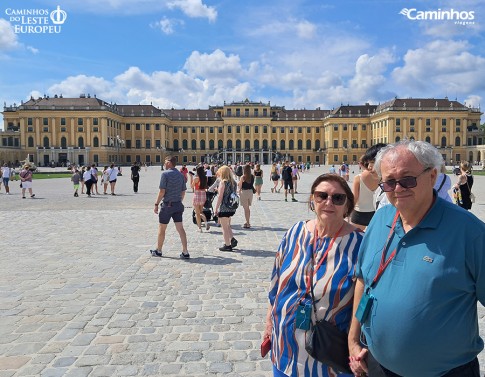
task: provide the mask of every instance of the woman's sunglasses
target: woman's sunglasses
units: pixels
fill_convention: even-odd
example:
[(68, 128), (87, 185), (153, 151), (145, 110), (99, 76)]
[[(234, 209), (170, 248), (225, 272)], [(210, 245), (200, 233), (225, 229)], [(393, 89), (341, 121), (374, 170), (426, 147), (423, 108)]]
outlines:
[(314, 200), (316, 203), (320, 203), (327, 200), (330, 197), (333, 204), (339, 206), (344, 205), (346, 201), (347, 197), (347, 195), (343, 193), (339, 193), (331, 195), (330, 196), (327, 192), (315, 191), (313, 194)]

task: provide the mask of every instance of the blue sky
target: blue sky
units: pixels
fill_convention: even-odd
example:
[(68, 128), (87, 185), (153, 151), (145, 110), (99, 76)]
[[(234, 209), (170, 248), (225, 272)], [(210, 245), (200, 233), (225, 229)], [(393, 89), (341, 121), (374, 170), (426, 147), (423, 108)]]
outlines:
[[(77, 97), (82, 93), (120, 104), (152, 104), (161, 108), (200, 108), (247, 99), (284, 106), (289, 109), (317, 108), (331, 109), (342, 104), (380, 103), (396, 97), (451, 98), (475, 107), (481, 106), (485, 95), (485, 3), (481, 0), (427, 1), (373, 0), (248, 0), (244, 1), (228, 0), (59, 0), (55, 1), (31, 0), (6, 0), (0, 7), (0, 101), (9, 105), (43, 95)], [(19, 27), (35, 21), (54, 26), (48, 15), (59, 7), (68, 16), (56, 33), (26, 33)], [(448, 20), (415, 19), (419, 12), (452, 10), (460, 13), (469, 24), (464, 25)], [(46, 14), (46, 19), (18, 19), (18, 13), (34, 9)], [(408, 17), (399, 13), (404, 9), (411, 10)]]

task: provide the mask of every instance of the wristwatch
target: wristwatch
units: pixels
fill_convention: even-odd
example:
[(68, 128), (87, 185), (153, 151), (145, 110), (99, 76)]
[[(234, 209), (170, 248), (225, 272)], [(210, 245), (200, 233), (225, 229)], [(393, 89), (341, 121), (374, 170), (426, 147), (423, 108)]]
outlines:
[(159, 203), (155, 203), (155, 206), (159, 206)]

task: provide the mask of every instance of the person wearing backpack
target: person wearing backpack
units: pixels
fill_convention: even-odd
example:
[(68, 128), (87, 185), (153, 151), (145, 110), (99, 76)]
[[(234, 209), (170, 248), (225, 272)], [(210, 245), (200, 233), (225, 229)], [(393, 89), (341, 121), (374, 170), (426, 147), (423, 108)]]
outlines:
[(238, 178), (239, 180), (242, 177), (243, 173), (243, 167), (242, 165), (238, 163), (235, 170), (235, 174)]
[(292, 169), (290, 165), (289, 164), (289, 160), (285, 161), (285, 166), (283, 167), (281, 176), (284, 183), (285, 195), (285, 201), (289, 201), (287, 199), (288, 191), (290, 191), (292, 198), (293, 203), (298, 201), (294, 196), (294, 192), (292, 176)]
[(231, 219), (234, 214), (239, 203), (237, 193), (237, 184), (233, 177), (231, 170), (226, 164), (218, 169), (217, 175), (220, 180), (218, 191), (218, 196), (217, 203), (215, 207), (215, 212), (217, 215), (222, 228), (224, 240), (224, 245), (218, 249), (221, 251), (233, 251), (233, 248), (237, 246), (238, 242), (235, 238), (231, 226)]

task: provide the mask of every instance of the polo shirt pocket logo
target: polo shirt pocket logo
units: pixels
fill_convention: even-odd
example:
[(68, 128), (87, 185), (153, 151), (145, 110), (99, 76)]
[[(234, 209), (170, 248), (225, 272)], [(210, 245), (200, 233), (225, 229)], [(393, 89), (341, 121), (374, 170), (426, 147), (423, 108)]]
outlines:
[(423, 261), (425, 261), (429, 263), (433, 263), (433, 258), (432, 258), (428, 256), (424, 256), (423, 259)]

